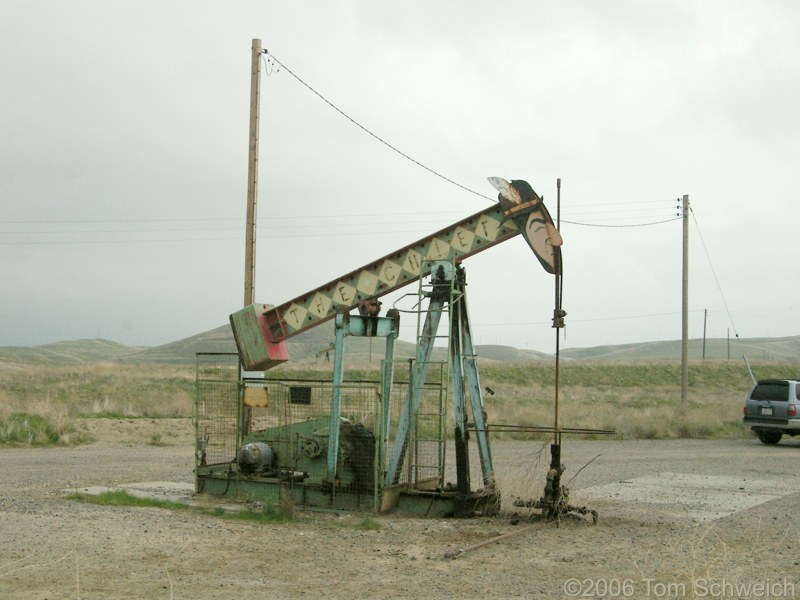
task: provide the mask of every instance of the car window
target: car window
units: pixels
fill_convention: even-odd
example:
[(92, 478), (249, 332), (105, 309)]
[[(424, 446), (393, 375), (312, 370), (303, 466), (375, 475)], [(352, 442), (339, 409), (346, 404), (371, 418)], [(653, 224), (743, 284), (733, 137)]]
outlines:
[(751, 395), (751, 399), (755, 400), (784, 401), (788, 401), (788, 392), (789, 382), (770, 382), (768, 383), (759, 383), (754, 389)]

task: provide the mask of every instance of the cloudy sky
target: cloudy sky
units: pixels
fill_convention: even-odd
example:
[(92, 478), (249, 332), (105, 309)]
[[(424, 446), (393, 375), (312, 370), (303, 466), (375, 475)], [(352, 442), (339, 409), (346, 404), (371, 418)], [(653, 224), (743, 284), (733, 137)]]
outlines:
[[(681, 222), (676, 216), (677, 198), (690, 197), (690, 336), (702, 337), (704, 309), (708, 311), (708, 336), (774, 337), (800, 334), (800, 280), (796, 273), (800, 153), (800, 4), (790, 0), (686, 0), (379, 2), (373, 0), (218, 2), (4, 0), (0, 28), (0, 201), (1, 345), (35, 345), (68, 339), (105, 338), (132, 345), (160, 345), (219, 326), (242, 305), (251, 40), (259, 37), (271, 56), (359, 123), (412, 158), (479, 194), (465, 191), (410, 162), (348, 121), (276, 64), (263, 64), (260, 180), (256, 296), (259, 302), (280, 304), (491, 204), (488, 175), (528, 180), (555, 213), (556, 178), (562, 178), (562, 224), (567, 347), (680, 338)], [(519, 237), (466, 261), (471, 317), (477, 341), (552, 352), (553, 283)], [(413, 337), (413, 318), (404, 318), (403, 338)]]

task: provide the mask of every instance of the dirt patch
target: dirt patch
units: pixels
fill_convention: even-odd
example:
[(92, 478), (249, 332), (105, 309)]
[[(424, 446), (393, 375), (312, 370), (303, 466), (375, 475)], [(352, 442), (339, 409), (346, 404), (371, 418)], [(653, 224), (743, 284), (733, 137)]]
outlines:
[(89, 434), (96, 444), (137, 446), (145, 444), (167, 446), (177, 446), (194, 447), (194, 427), (189, 419), (174, 418), (172, 419), (126, 418), (110, 419), (104, 418), (85, 418), (75, 420), (75, 426), (78, 431)]
[[(572, 482), (573, 500), (601, 511), (597, 526), (584, 519), (537, 524), (522, 534), (448, 560), (445, 553), (531, 524), (511, 510), (499, 517), (468, 520), (407, 518), (389, 514), (375, 517), (378, 529), (363, 529), (363, 515), (321, 512), (300, 513), (293, 524), (269, 525), (224, 520), (195, 511), (102, 507), (66, 500), (64, 490), (160, 481), (193, 482), (193, 431), (189, 420), (88, 419), (82, 424), (98, 441), (78, 448), (0, 449), (0, 598), (42, 599), (47, 598), (369, 598), (767, 597), (723, 586), (769, 584), (772, 597), (794, 597), (800, 594), (798, 575), (797, 468), (800, 446), (791, 442), (768, 448), (753, 440), (680, 441), (564, 441), (565, 480), (594, 457), (595, 461)], [(492, 448), (506, 507), (515, 496), (539, 497), (544, 480), (541, 443), (496, 442)], [(702, 490), (725, 484), (724, 497), (749, 492), (748, 481), (765, 495), (761, 502), (717, 508), (715, 497)], [(658, 496), (614, 495), (613, 486), (637, 481), (658, 491)], [(703, 514), (717, 510), (719, 518), (707, 519), (697, 512), (700, 504)]]

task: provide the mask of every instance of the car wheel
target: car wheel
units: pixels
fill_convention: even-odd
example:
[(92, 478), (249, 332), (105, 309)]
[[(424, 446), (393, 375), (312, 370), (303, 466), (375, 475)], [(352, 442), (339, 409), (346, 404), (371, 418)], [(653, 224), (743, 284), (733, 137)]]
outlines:
[(768, 445), (773, 445), (778, 443), (782, 437), (782, 433), (778, 432), (772, 432), (758, 431), (757, 434), (758, 437), (761, 442)]

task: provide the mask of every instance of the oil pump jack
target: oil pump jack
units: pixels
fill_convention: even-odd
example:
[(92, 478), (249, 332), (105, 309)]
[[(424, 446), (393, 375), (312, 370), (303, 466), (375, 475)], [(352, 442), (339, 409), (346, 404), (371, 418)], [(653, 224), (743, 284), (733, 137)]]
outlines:
[[(242, 371), (267, 371), (289, 360), (286, 340), (333, 319), (335, 332), (333, 376), (329, 386), (317, 388), (280, 383), (268, 378), (240, 382), (240, 408), (247, 406), (247, 385), (262, 386), (269, 401), (254, 404), (264, 413), (263, 427), (253, 427), (240, 418), (236, 426), (237, 458), (225, 463), (204, 461), (196, 467), (198, 491), (273, 499), (289, 495), (296, 504), (335, 507), (370, 507), (378, 513), (399, 505), (417, 513), (464, 516), (498, 511), (500, 495), (496, 485), (474, 343), (467, 311), (465, 271), (462, 262), (467, 258), (522, 234), (545, 271), (560, 278), (562, 239), (540, 197), (525, 180), (488, 179), (499, 192), (498, 202), (457, 222), (280, 305), (253, 304), (230, 315)], [(449, 314), (447, 376), (439, 383), (449, 390), (452, 413), (452, 436), (439, 427), (438, 452), (433, 471), (424, 471), (416, 452), (425, 435), (420, 412), (427, 396), (437, 333), (443, 314)], [(395, 382), (394, 345), (398, 335), (400, 311), (394, 308), (379, 317), (380, 297), (415, 282), (419, 284), (419, 315), (425, 319), (418, 332), (415, 360), (409, 362), (406, 382)], [(350, 335), (386, 338), (381, 380), (373, 403), (357, 395), (356, 385), (344, 380), (345, 341)], [(484, 487), (473, 491), (470, 476), (468, 432), (474, 431)], [(456, 484), (445, 483), (445, 440), (454, 440)], [(554, 318), (554, 327), (563, 326), (563, 310)], [(204, 449), (211, 443), (207, 432), (201, 436)]]

